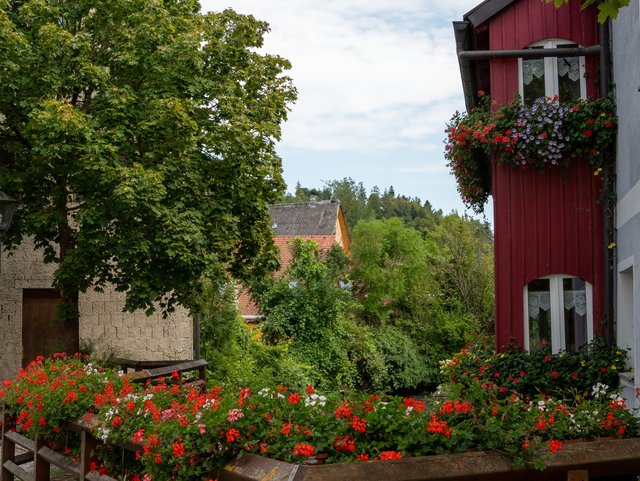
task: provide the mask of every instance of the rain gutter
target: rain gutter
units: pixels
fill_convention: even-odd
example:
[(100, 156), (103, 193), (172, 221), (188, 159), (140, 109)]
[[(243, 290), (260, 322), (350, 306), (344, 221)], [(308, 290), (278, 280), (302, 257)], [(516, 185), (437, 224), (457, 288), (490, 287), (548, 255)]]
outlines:
[[(609, 249), (609, 244), (616, 242), (615, 216), (616, 200), (614, 195), (609, 195), (616, 192), (616, 172), (614, 167), (613, 169), (607, 169), (602, 179), (602, 190), (605, 195), (602, 201), (603, 214), (604, 274), (603, 287), (604, 291), (603, 300), (603, 310), (605, 325), (605, 335), (608, 345), (615, 345), (617, 341), (616, 336), (614, 301), (615, 276), (614, 278), (615, 264), (612, 249)], [(612, 81), (611, 66), (611, 51), (610, 20), (599, 25), (599, 35), (601, 50), (599, 68), (599, 85), (601, 98), (609, 95)], [(607, 154), (613, 157), (611, 164), (615, 166), (615, 151)]]

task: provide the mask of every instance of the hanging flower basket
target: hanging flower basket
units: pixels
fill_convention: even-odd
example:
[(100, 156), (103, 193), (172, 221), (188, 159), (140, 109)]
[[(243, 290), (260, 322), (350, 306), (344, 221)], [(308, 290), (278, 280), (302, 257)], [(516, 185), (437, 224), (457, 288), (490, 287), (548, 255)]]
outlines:
[(541, 172), (560, 166), (567, 166), (575, 158), (585, 158), (593, 167), (595, 175), (599, 175), (605, 167), (613, 163), (616, 139), (617, 119), (615, 115), (615, 104), (610, 97), (589, 101), (584, 99), (562, 104), (557, 98), (538, 98), (530, 105), (524, 105), (519, 98), (500, 108), (487, 96), (482, 94), (478, 106), (468, 113), (455, 113), (446, 129), (445, 156), (458, 184), (458, 190), (466, 206), (478, 213), (482, 212), (490, 192), (489, 158), (520, 169), (532, 167)]

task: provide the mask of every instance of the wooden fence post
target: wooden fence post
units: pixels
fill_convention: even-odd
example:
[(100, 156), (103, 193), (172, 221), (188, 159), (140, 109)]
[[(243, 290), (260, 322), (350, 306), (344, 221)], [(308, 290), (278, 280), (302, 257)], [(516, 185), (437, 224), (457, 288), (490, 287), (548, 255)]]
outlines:
[(5, 468), (5, 462), (8, 461), (15, 462), (15, 443), (8, 438), (5, 434), (15, 428), (15, 417), (7, 412), (6, 408), (5, 406), (4, 411), (2, 429), (2, 481), (14, 481), (14, 474)]
[(50, 463), (45, 459), (39, 455), (40, 448), (47, 446), (40, 436), (36, 436), (35, 442), (34, 457), (35, 473), (34, 477), (34, 481), (49, 481), (50, 477)]
[(83, 481), (91, 469), (91, 463), (93, 460), (93, 453), (97, 446), (98, 442), (86, 428), (81, 431), (81, 460), (79, 481)]

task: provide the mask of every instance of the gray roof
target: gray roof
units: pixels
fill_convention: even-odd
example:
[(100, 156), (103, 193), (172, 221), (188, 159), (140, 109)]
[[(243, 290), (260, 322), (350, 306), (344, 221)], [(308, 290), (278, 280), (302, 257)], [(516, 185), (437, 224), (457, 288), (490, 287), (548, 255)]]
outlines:
[(468, 12), (463, 16), (464, 20), (471, 22), (472, 25), (477, 26), (483, 23), (500, 12), (502, 10), (514, 2), (516, 0), (485, 0)]
[(312, 202), (307, 203), (285, 204), (278, 204), (270, 206), (271, 226), (276, 236), (323, 236), (336, 234), (336, 225), (340, 204), (327, 201)]

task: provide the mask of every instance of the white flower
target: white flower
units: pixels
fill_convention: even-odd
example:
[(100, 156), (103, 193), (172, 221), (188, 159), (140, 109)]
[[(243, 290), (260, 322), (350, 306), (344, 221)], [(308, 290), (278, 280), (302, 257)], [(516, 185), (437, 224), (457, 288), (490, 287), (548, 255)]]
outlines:
[(110, 430), (106, 428), (102, 428), (101, 431), (100, 437), (103, 442), (106, 442), (110, 433)]
[(605, 384), (598, 382), (597, 384), (592, 387), (591, 395), (595, 398), (606, 395), (609, 389), (609, 386)]

